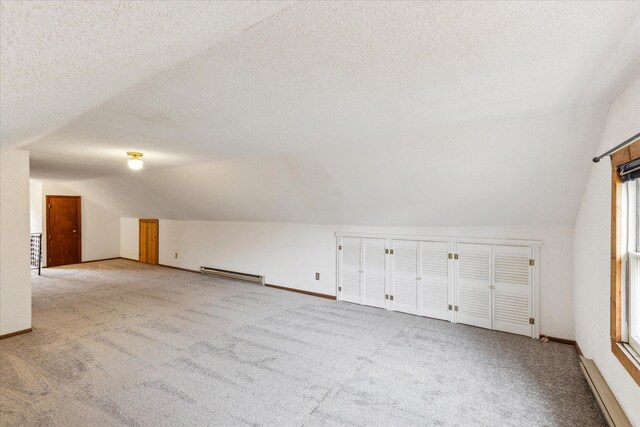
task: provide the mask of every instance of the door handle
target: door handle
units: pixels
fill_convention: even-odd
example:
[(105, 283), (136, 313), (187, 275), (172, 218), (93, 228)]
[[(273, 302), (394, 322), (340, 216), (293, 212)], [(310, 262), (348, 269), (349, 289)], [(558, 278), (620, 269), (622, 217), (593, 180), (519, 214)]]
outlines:
[(76, 233), (78, 231), (76, 230), (72, 230), (73, 233)]

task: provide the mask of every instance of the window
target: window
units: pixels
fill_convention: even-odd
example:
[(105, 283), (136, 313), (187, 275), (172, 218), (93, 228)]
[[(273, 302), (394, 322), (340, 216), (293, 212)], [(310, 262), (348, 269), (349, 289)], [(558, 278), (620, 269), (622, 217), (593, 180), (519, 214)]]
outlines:
[(622, 259), (623, 271), (622, 302), (624, 306), (622, 312), (622, 341), (631, 347), (631, 354), (640, 360), (640, 240), (639, 236), (640, 230), (640, 183), (637, 179), (624, 182), (622, 188), (623, 199), (622, 203), (623, 207), (622, 236), (625, 252)]
[(639, 140), (611, 154), (612, 171), (611, 238), (611, 312), (610, 331), (612, 352), (636, 382), (640, 386), (640, 219), (640, 140)]

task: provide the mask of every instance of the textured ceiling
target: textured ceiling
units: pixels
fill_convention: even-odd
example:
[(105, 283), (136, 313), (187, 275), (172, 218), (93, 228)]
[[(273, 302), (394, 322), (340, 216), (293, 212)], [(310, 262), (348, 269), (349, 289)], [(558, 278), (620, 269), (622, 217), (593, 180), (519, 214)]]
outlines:
[(3, 147), (22, 145), (49, 133), (143, 79), (184, 60), (214, 43), (259, 22), (290, 4), (284, 2), (226, 1), (212, 5), (205, 1), (19, 1), (1, 0), (0, 5), (0, 88), (2, 96), (0, 107), (0, 141)]
[[(56, 61), (47, 64), (48, 73), (40, 92), (30, 95), (41, 111), (66, 117), (62, 122), (27, 114), (21, 103), (2, 93), (2, 135), (13, 141), (57, 128), (30, 143), (33, 177), (72, 181), (69, 186), (122, 215), (185, 219), (412, 225), (569, 224), (573, 221), (610, 102), (640, 74), (640, 2), (309, 2), (257, 5), (206, 3), (190, 19), (206, 22), (212, 18), (220, 28), (206, 35), (210, 26), (180, 26), (155, 9), (158, 3), (139, 2), (137, 7), (162, 16), (173, 29), (171, 42), (151, 41), (142, 46), (112, 45), (113, 17), (93, 15), (107, 51), (92, 54), (91, 70), (73, 69), (77, 76), (106, 79), (109, 90), (90, 90), (91, 103), (81, 92), (67, 94), (62, 106), (52, 105), (48, 96), (73, 81), (58, 81), (68, 68)], [(124, 151), (133, 149), (145, 152), (145, 169), (136, 173), (126, 170)], [(121, 58), (166, 57), (165, 62), (144, 68), (144, 72), (130, 71)], [(4, 75), (6, 48), (2, 41), (3, 89), (20, 76)], [(62, 56), (89, 37), (80, 33), (71, 44), (60, 47)], [(30, 32), (14, 30), (18, 45), (29, 45)], [(236, 18), (233, 25), (226, 19), (215, 20), (225, 8)], [(117, 67), (102, 70), (114, 55)], [(140, 20), (146, 31), (155, 26)], [(114, 69), (128, 76), (114, 76)]]

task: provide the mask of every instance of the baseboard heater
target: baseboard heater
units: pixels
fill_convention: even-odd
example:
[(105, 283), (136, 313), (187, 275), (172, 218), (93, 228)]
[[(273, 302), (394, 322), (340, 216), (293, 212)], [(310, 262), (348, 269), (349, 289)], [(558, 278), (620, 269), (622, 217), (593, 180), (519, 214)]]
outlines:
[(261, 285), (265, 285), (265, 281), (264, 276), (244, 273), (227, 270), (220, 269), (209, 267), (201, 266), (200, 269), (201, 274), (205, 275), (221, 277), (232, 279), (252, 282), (256, 283), (260, 283)]
[(580, 366), (586, 379), (607, 422), (610, 427), (631, 427), (631, 424), (610, 389), (594, 362), (590, 359), (580, 356), (581, 361)]

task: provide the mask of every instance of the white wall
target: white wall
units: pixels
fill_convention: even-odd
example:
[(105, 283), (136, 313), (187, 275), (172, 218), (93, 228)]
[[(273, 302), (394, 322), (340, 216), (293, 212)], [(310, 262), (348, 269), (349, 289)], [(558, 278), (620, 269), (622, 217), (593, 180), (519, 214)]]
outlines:
[[(610, 246), (611, 182), (610, 162), (606, 159), (593, 165), (575, 225), (575, 256), (574, 260), (575, 278), (575, 317), (576, 339), (586, 357), (593, 359), (628, 416), (632, 424), (640, 426), (640, 388), (633, 380), (612, 353), (610, 347)], [(597, 154), (606, 151), (636, 133), (640, 130), (640, 79), (638, 79), (618, 97), (611, 107)], [(588, 163), (590, 156), (585, 154), (584, 161)]]
[(40, 181), (30, 180), (30, 229), (31, 233), (41, 233), (43, 229), (43, 214), (42, 191), (42, 182)]
[(31, 298), (29, 224), (30, 219), (29, 210), (30, 187), (29, 182), (29, 155), (27, 151), (13, 150), (0, 150), (0, 335), (6, 334), (31, 328)]
[[(335, 230), (333, 226), (277, 223), (183, 221), (160, 220), (160, 263), (192, 269), (197, 269), (202, 265), (256, 274), (264, 275), (267, 283), (327, 294), (335, 295)], [(315, 280), (315, 272), (320, 272), (320, 281)], [(177, 251), (178, 259), (174, 258)]]
[(126, 258), (137, 260), (139, 259), (139, 222), (137, 218), (120, 218), (120, 225), (121, 234), (120, 241), (120, 256)]
[[(95, 203), (86, 197), (81, 197), (82, 243), (82, 261), (88, 261), (116, 257), (120, 256), (120, 220), (119, 216)], [(42, 181), (41, 206), (46, 206), (46, 195), (79, 195), (64, 185), (54, 182)], [(46, 242), (46, 216), (43, 215), (42, 220), (43, 242)], [(43, 265), (47, 265), (46, 243), (43, 246)]]
[[(159, 260), (161, 264), (196, 270), (202, 265), (265, 275), (267, 283), (332, 295), (336, 294), (336, 272), (335, 231), (364, 231), (386, 233), (523, 239), (542, 240), (543, 244), (540, 253), (540, 330), (542, 334), (569, 339), (574, 339), (572, 258), (573, 228), (568, 226), (548, 227), (541, 226), (533, 227), (520, 226), (506, 227), (369, 227), (242, 222), (186, 221), (161, 220), (159, 235)], [(137, 259), (137, 219), (123, 219), (121, 256)], [(320, 272), (320, 281), (315, 280), (315, 272)]]

